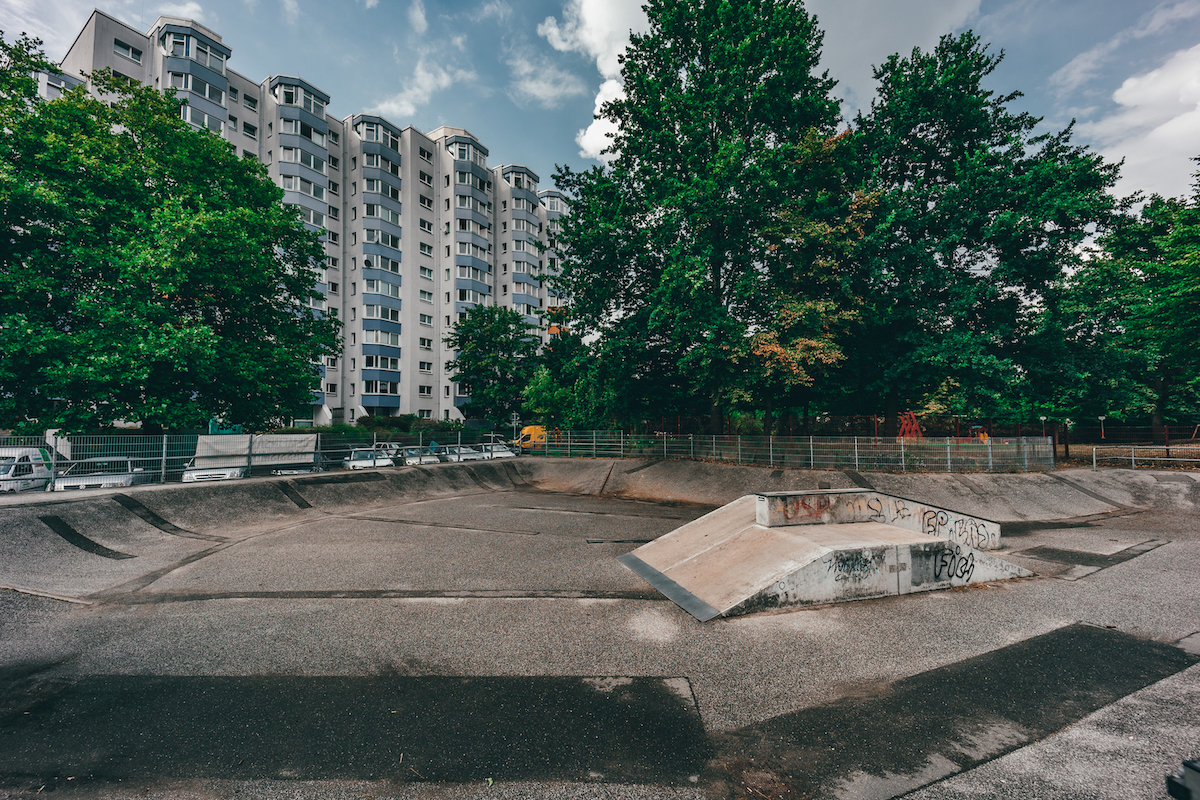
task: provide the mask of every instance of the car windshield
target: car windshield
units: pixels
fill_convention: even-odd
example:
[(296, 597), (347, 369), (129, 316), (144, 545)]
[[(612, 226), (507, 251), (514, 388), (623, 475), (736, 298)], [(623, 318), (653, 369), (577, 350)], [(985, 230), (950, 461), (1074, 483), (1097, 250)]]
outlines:
[(356, 451), (351, 454), (351, 458), (357, 460), (364, 460), (373, 459), (376, 454), (372, 451)]
[(4, 456), (6, 457), (0, 457), (0, 475), (6, 475), (10, 472), (15, 461), (15, 457)]

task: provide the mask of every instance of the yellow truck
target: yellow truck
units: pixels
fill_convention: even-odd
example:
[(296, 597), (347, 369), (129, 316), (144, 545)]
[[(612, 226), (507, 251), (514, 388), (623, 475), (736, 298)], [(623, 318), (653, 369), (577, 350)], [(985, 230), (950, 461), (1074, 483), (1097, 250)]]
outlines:
[(519, 438), (512, 443), (514, 447), (525, 449), (534, 448), (540, 446), (545, 446), (547, 434), (546, 428), (542, 426), (531, 426), (523, 426)]

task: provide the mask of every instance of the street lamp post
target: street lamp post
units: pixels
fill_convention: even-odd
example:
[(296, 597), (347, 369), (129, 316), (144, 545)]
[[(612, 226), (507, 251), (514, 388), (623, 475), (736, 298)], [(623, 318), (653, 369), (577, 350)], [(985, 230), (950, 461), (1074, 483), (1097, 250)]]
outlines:
[(1102, 441), (1104, 438), (1105, 440), (1104, 422), (1107, 416), (1101, 415), (1097, 417), (1100, 423), (1100, 429)]
[(1042, 436), (1045, 437), (1046, 435), (1045, 422), (1046, 424), (1047, 416), (1045, 415), (1041, 415), (1040, 418), (1042, 425)]

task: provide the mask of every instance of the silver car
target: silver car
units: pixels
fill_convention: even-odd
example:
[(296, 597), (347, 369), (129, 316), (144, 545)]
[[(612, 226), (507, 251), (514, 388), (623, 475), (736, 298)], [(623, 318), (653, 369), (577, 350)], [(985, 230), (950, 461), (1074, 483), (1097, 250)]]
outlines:
[(54, 480), (54, 491), (100, 488), (114, 488), (125, 487), (152, 482), (154, 475), (135, 465), (133, 459), (125, 457), (95, 457), (74, 462), (61, 471)]
[(434, 464), (441, 463), (438, 456), (430, 452), (428, 448), (416, 447), (406, 447), (396, 456), (396, 460), (403, 459), (403, 464), (408, 466)]
[(379, 450), (371, 448), (356, 448), (351, 450), (349, 456), (342, 461), (342, 469), (356, 470), (395, 466), (392, 458)]
[(490, 444), (484, 444), (480, 446), (483, 456), (487, 459), (516, 457), (517, 453), (510, 449), (508, 445), (500, 443), (494, 443)]
[(439, 460), (443, 462), (457, 462), (479, 460), (483, 459), (484, 455), (468, 446), (454, 445), (445, 445), (439, 447), (434, 451)]

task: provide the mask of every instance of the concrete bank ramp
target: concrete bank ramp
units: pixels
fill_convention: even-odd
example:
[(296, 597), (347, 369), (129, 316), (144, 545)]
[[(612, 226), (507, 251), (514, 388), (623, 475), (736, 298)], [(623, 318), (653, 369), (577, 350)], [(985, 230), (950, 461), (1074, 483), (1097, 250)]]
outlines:
[(702, 622), (768, 608), (822, 604), (925, 591), (1033, 575), (1029, 571), (984, 552), (1001, 546), (998, 523), (863, 489), (748, 494), (617, 559)]

